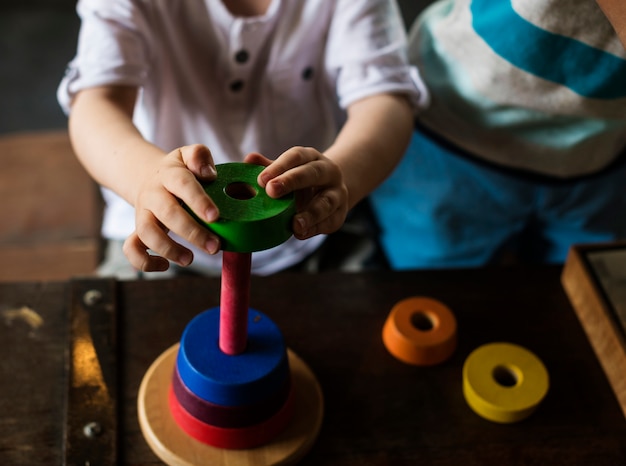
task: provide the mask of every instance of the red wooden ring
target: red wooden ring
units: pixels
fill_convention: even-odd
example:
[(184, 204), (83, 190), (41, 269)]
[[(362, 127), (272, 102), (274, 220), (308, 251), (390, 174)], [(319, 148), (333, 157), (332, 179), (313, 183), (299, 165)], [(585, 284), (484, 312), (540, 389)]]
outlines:
[(291, 384), (291, 378), (287, 378), (284, 383), (280, 385), (276, 391), (267, 398), (251, 405), (237, 406), (225, 406), (211, 403), (195, 395), (184, 383), (180, 377), (176, 367), (172, 379), (172, 388), (179, 403), (190, 415), (207, 424), (218, 427), (233, 428), (245, 427), (260, 423), (274, 415), (284, 404), (288, 398)]
[(175, 421), (181, 429), (196, 440), (214, 447), (226, 449), (246, 449), (258, 447), (267, 443), (285, 429), (292, 417), (294, 409), (294, 392), (293, 385), (285, 403), (275, 415), (263, 422), (245, 428), (225, 428), (213, 426), (202, 422), (194, 417), (180, 405), (170, 385), (168, 396), (170, 411)]

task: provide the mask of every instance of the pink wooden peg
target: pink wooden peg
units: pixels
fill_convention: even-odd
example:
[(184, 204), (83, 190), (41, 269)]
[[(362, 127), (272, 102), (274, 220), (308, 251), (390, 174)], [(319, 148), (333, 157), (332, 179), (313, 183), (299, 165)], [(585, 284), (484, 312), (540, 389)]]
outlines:
[(222, 275), (221, 282), (220, 314), (219, 347), (225, 354), (236, 355), (241, 353), (245, 350), (247, 342), (247, 329), (251, 267), (251, 253), (244, 253), (223, 251)]

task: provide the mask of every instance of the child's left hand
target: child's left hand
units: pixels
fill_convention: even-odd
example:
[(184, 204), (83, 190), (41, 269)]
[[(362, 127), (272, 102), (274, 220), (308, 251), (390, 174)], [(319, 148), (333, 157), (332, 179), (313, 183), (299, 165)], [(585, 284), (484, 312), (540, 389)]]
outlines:
[(272, 198), (279, 198), (291, 192), (295, 192), (297, 212), (293, 220), (293, 228), (294, 236), (299, 239), (306, 239), (319, 234), (328, 234), (338, 230), (343, 224), (346, 218), (349, 203), (348, 192), (342, 171), (336, 163), (312, 147), (292, 147), (273, 161), (257, 153), (252, 153), (245, 157), (245, 162), (267, 167), (259, 174), (258, 182)]

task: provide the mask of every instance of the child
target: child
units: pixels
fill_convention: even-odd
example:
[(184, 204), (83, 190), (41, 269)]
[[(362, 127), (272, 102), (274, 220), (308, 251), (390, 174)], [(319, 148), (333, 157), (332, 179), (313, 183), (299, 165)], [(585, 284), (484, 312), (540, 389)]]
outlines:
[(409, 36), (409, 56), (411, 63), (419, 67), (430, 94), (432, 104), (419, 115), (409, 150), (395, 171), (372, 196), (372, 205), (383, 231), (381, 240), (392, 266), (399, 269), (480, 266), (512, 257), (547, 263), (563, 263), (571, 244), (626, 239), (626, 53), (614, 30), (624, 35), (624, 25), (615, 22), (624, 12), (623, 2), (608, 0), (600, 2), (615, 23), (615, 30), (594, 1), (514, 0), (491, 2), (480, 0), (440, 0), (428, 7), (414, 23)]
[[(389, 174), (401, 156), (409, 140), (413, 112), (424, 98), (416, 72), (407, 64), (404, 32), (396, 3), (385, 0), (80, 0), (77, 8), (82, 21), (77, 54), (58, 90), (59, 102), (69, 114), (70, 135), (78, 157), (96, 181), (102, 185), (106, 205), (102, 235), (113, 245), (110, 256), (115, 263), (124, 237), (124, 251), (134, 269), (145, 272), (168, 270), (169, 261), (210, 273), (220, 270), (219, 239), (192, 219), (179, 203), (183, 202), (208, 222), (216, 220), (220, 213), (197, 181), (215, 178), (214, 164), (240, 160), (268, 166), (259, 176), (259, 182), (273, 198), (295, 191), (298, 210), (293, 222), (294, 238), (275, 248), (253, 254), (252, 273), (270, 274), (299, 262), (318, 247), (326, 234), (339, 229), (348, 211)], [(124, 275), (116, 264), (112, 273), (106, 264), (100, 272)]]

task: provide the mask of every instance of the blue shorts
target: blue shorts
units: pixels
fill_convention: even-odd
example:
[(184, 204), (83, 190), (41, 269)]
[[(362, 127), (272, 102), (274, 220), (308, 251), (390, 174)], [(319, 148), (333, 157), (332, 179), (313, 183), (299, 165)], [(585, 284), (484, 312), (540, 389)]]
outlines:
[(499, 261), (504, 254), (513, 254), (523, 262), (563, 263), (571, 245), (626, 239), (626, 164), (623, 159), (601, 173), (572, 180), (561, 180), (517, 172), (480, 162), (419, 130), (415, 130), (407, 152), (395, 171), (369, 198), (381, 229), (381, 244), (392, 267), (396, 269), (427, 268), (474, 267)]

